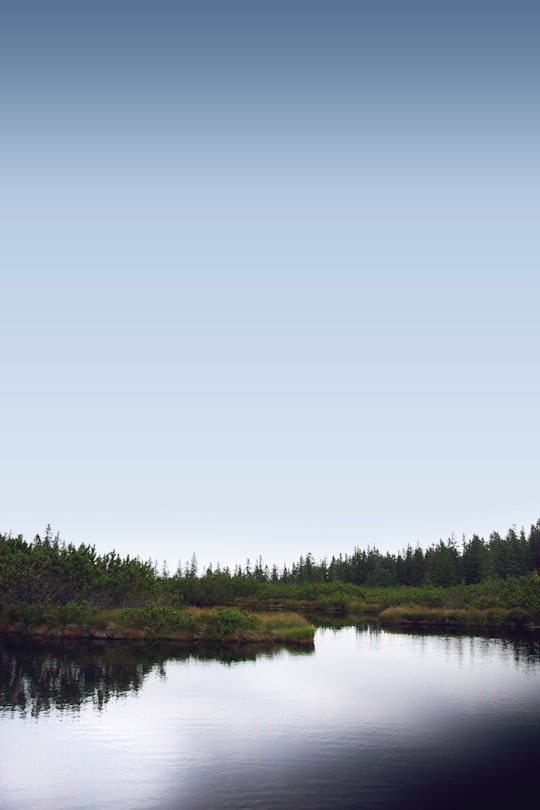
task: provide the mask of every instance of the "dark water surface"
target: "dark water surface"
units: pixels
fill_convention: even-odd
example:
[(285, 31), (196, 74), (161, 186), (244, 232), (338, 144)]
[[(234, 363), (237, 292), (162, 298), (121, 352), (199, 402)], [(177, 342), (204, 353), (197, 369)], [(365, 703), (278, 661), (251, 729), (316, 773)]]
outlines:
[(199, 648), (196, 652), (165, 646), (27, 644), (4, 640), (1, 649), (0, 690), (0, 807), (4, 810), (65, 810), (103, 808), (300, 808), (383, 808), (476, 806), (484, 800), (524, 801), (536, 782), (536, 765), (540, 734), (540, 641), (538, 637), (504, 638), (409, 634), (382, 631), (375, 623), (317, 631), (314, 648), (302, 651), (270, 648)]

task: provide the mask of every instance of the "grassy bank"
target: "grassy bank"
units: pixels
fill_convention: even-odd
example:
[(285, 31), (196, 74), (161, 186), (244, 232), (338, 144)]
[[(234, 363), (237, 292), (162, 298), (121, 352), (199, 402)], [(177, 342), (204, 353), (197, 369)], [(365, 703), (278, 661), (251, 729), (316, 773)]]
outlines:
[(7, 606), (0, 607), (0, 631), (28, 635), (55, 638), (147, 639), (158, 640), (172, 640), (186, 642), (276, 642), (292, 644), (312, 644), (315, 628), (305, 617), (293, 612), (266, 612), (252, 613), (229, 607), (206, 609), (191, 607), (180, 609), (152, 605), (142, 608), (103, 609), (84, 604), (69, 604), (62, 606), (31, 606), (27, 605)]
[(378, 618), (383, 625), (409, 627), (428, 627), (454, 629), (521, 629), (528, 624), (534, 626), (521, 611), (507, 610), (496, 608), (477, 609), (473, 608), (466, 609), (430, 608), (418, 606), (396, 607), (387, 608), (379, 614)]
[(509, 578), (505, 580), (493, 580), (473, 585), (460, 584), (449, 588), (430, 588), (426, 586), (416, 589), (392, 589), (385, 596), (379, 592), (371, 594), (371, 606), (375, 605), (379, 620), (384, 624), (476, 628), (537, 628), (540, 624), (540, 577), (534, 573), (525, 577)]

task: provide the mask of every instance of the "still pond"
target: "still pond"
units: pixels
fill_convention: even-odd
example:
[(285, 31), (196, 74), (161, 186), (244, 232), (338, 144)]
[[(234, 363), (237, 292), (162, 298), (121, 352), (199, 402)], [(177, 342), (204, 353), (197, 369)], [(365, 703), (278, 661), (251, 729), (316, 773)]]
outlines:
[(101, 810), (174, 810), (262, 808), (348, 808), (471, 807), (499, 800), (523, 802), (537, 785), (537, 753), (540, 749), (540, 637), (531, 633), (516, 638), (389, 632), (368, 621), (355, 626), (319, 627), (309, 648), (237, 647), (183, 649), (165, 645), (129, 646), (125, 644), (42, 644), (3, 638), (0, 647), (0, 809), (5, 810)]

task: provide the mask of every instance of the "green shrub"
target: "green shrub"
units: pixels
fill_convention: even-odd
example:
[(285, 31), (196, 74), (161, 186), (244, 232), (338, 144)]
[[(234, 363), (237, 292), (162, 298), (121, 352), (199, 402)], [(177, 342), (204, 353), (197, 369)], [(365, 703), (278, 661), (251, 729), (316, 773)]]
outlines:
[(234, 608), (224, 608), (213, 610), (210, 615), (210, 623), (215, 629), (218, 636), (223, 637), (229, 636), (246, 631), (254, 631), (258, 629), (259, 623), (257, 617), (253, 614), (246, 614)]

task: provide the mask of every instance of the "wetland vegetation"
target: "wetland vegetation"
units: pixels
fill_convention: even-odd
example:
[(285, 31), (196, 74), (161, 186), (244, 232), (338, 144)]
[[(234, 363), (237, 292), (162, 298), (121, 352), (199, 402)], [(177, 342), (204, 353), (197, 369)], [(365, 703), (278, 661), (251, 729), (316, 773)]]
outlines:
[(0, 535), (0, 630), (32, 635), (118, 639), (144, 638), (196, 642), (212, 641), (312, 643), (316, 618), (326, 614), (371, 616), (388, 625), (443, 626), (449, 628), (506, 627), (523, 628), (540, 626), (540, 520), (527, 532), (510, 529), (504, 537), (494, 532), (487, 541), (475, 535), (459, 545), (453, 538), (435, 543), (426, 550), (408, 547), (396, 555), (380, 553), (376, 548), (355, 549), (353, 554), (316, 562), (310, 552), (289, 568), (265, 565), (261, 559), (233, 569), (210, 566), (200, 573), (195, 555), (171, 575), (166, 564), (119, 556), (115, 551), (99, 555), (94, 546), (67, 544), (47, 526), (45, 533), (28, 543), (22, 536)]

